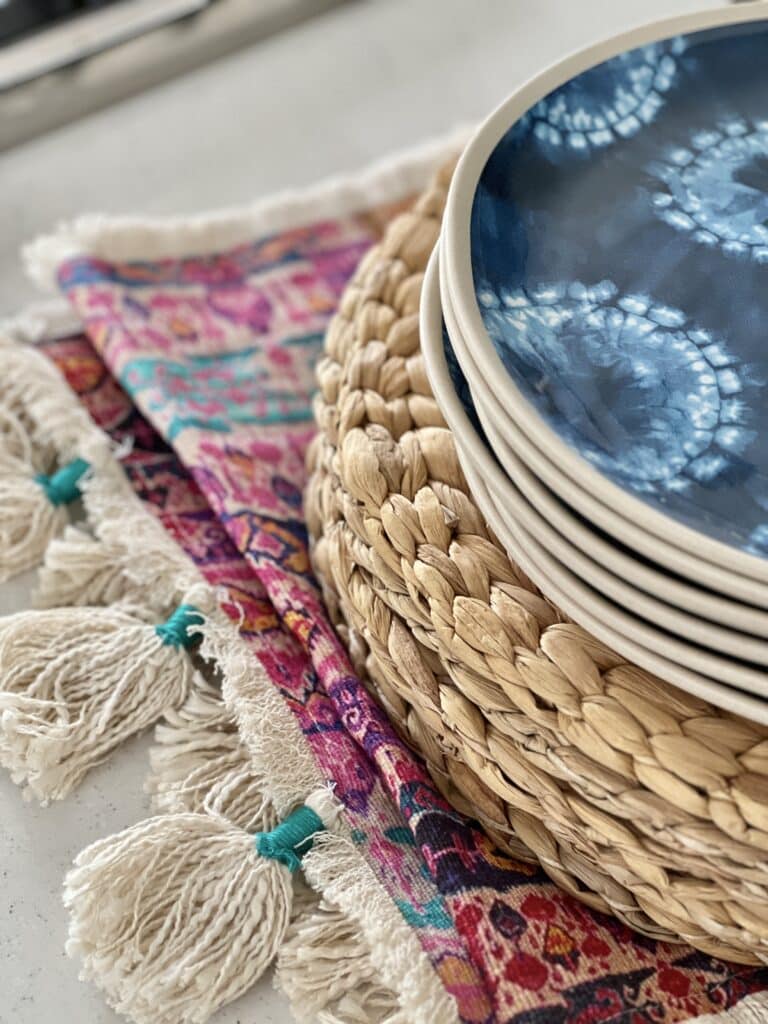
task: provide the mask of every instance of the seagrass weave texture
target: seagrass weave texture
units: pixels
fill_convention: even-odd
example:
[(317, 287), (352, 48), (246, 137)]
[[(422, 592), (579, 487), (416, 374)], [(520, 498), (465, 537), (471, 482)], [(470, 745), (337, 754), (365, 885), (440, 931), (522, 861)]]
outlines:
[(613, 652), (558, 612), (510, 561), (471, 499), (452, 441), (430, 390), (420, 352), (418, 309), (423, 272), (439, 231), (449, 174), (447, 169), (410, 211), (393, 221), (381, 243), (367, 255), (346, 291), (327, 336), (316, 409), (319, 434), (308, 456), (313, 474), (305, 500), (315, 565), (331, 609), (356, 663), (399, 730), (424, 757), (440, 789), (456, 807), (476, 818), (501, 847), (539, 861), (554, 881), (595, 909), (609, 912), (651, 937), (687, 941), (706, 952), (749, 963), (768, 958), (768, 730), (720, 711), (656, 679)]

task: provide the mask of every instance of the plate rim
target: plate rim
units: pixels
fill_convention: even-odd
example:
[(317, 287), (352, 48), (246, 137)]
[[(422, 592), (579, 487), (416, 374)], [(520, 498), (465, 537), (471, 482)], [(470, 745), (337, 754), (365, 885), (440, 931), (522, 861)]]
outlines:
[[(577, 531), (584, 530), (584, 544), (572, 541), (570, 534), (564, 532), (569, 526), (568, 520), (573, 518), (566, 508), (564, 512), (564, 521), (559, 522), (540, 507), (535, 499), (525, 492), (528, 485), (533, 493), (538, 490), (539, 481), (530, 469), (521, 462), (504, 439), (500, 439), (506, 450), (502, 458), (491, 434), (494, 428), (485, 422), (481, 410), (482, 400), (477, 401), (478, 416), (493, 445), (495, 454), (508, 475), (509, 482), (535, 512), (537, 519), (561, 538), (563, 548), (579, 560), (586, 560), (596, 567), (595, 575), (607, 573), (614, 577), (634, 595), (642, 601), (651, 600), (656, 604), (670, 608), (675, 615), (683, 615), (692, 629), (724, 629), (733, 637), (762, 641), (768, 660), (768, 612), (755, 608), (756, 616), (765, 620), (761, 633), (754, 630), (762, 627), (739, 626), (728, 620), (729, 612), (726, 606), (736, 604), (723, 595), (721, 599), (716, 594), (708, 614), (695, 608), (700, 596), (695, 587), (671, 581), (673, 586), (679, 585), (683, 591), (675, 600), (662, 596), (661, 590), (642, 586), (635, 581), (633, 560), (619, 552), (618, 562), (610, 564), (611, 545), (596, 538), (601, 545), (608, 549), (608, 561), (603, 557), (595, 557), (585, 544), (590, 530), (575, 521), (573, 525)], [(506, 459), (507, 453), (521, 464), (522, 472), (532, 478), (530, 484), (523, 485), (513, 476)], [(657, 578), (660, 589), (667, 581), (663, 573), (649, 568), (648, 573)], [(507, 486), (500, 493), (492, 482), (490, 487), (499, 499), (504, 500)], [(598, 584), (579, 571), (578, 575), (596, 589)], [(564, 562), (563, 555), (556, 553), (557, 560)], [(697, 640), (698, 645), (707, 646), (705, 641)], [(528, 526), (523, 522), (524, 529), (531, 532)], [(555, 495), (555, 504), (562, 504)], [(555, 550), (547, 543), (547, 550)], [(638, 563), (641, 572), (645, 568)], [(612, 597), (616, 602), (623, 599)], [(559, 509), (554, 509), (559, 518)]]
[[(672, 615), (688, 622), (689, 635), (692, 642), (688, 643), (685, 633), (680, 631), (685, 628), (682, 624), (673, 628), (664, 627), (665, 633), (670, 633), (673, 639), (687, 647), (694, 646), (702, 649), (702, 656), (722, 657), (726, 660), (748, 660), (753, 665), (768, 669), (768, 644), (765, 639), (742, 634), (735, 630), (731, 630), (675, 607), (655, 596), (644, 594), (598, 563), (587, 554), (573, 548), (573, 556), (579, 563), (592, 562), (602, 575), (610, 575), (618, 582), (614, 592), (628, 591), (630, 601), (636, 594), (638, 600), (646, 605), (650, 604), (654, 606), (660, 622), (664, 621), (662, 617)], [(591, 589), (599, 596), (616, 605), (618, 610), (649, 624), (648, 628), (655, 631), (654, 622), (650, 616), (653, 611), (646, 614), (628, 610), (631, 606), (622, 598), (614, 596), (606, 589), (601, 589), (601, 585), (590, 580), (581, 568), (574, 568), (546, 541), (537, 536), (531, 527), (518, 512), (514, 517), (516, 527), (520, 529), (526, 542), (539, 549), (550, 559), (556, 562), (575, 581), (580, 593), (582, 585)], [(699, 630), (719, 637), (720, 642), (738, 644), (740, 637), (764, 649), (756, 658), (743, 658), (737, 652), (710, 646), (704, 641), (697, 638), (696, 634)], [(494, 480), (489, 479), (484, 483), (490, 499), (504, 515), (499, 504), (509, 499), (508, 488), (504, 487), (504, 493), (497, 489)], [(539, 512), (535, 514), (542, 521), (536, 525), (539, 529), (543, 523), (547, 535), (558, 532)], [(567, 550), (571, 547), (566, 538), (562, 538), (561, 549)], [(586, 605), (590, 595), (580, 595), (578, 600)], [(572, 585), (569, 581), (559, 584), (565, 592)], [(666, 643), (664, 635), (659, 638), (659, 643)], [(698, 667), (695, 671), (708, 675)], [(677, 660), (672, 655), (668, 654), (669, 660)], [(693, 650), (691, 655), (698, 657), (697, 651)], [(768, 687), (764, 695), (768, 698)], [(737, 682), (728, 685), (739, 686)], [(729, 633), (730, 638), (722, 636)], [(521, 492), (520, 497), (525, 500)], [(713, 668), (712, 672), (719, 671)]]
[[(498, 399), (480, 380), (475, 386), (467, 377), (478, 418), (487, 436), (488, 444), (507, 477), (544, 519), (562, 536), (570, 538), (572, 531), (583, 534), (583, 542), (571, 544), (613, 575), (622, 575), (629, 579), (645, 575), (653, 580), (646, 586), (633, 581), (635, 589), (645, 592), (668, 604), (684, 609), (692, 606), (690, 602), (708, 604), (708, 594), (702, 591), (711, 591), (712, 606), (708, 613), (697, 611), (698, 617), (718, 621), (733, 608), (732, 620), (727, 623), (735, 631), (768, 638), (768, 587), (746, 577), (737, 577), (733, 582), (748, 588), (757, 588), (751, 601), (745, 597), (738, 600), (731, 594), (709, 587), (698, 587), (699, 580), (691, 580), (670, 568), (668, 573), (682, 578), (670, 581), (662, 563), (657, 561), (658, 568), (643, 565), (639, 558), (645, 556), (630, 544), (625, 544), (637, 557), (623, 553), (590, 529), (596, 522), (583, 512), (584, 525), (576, 519), (577, 506), (573, 505), (542, 477), (538, 469), (543, 466), (551, 480), (558, 474), (557, 467), (549, 463), (541, 452), (537, 452), (537, 465), (519, 453), (517, 435), (513, 439), (497, 423), (493, 410), (498, 410)], [(451, 343), (460, 365), (471, 358), (465, 351), (459, 357), (457, 344), (451, 332), (450, 311), (442, 301), (442, 312)], [(734, 620), (745, 615), (748, 619), (750, 611), (765, 622), (765, 626), (736, 625)], [(666, 586), (680, 591), (675, 601), (661, 597), (661, 592)], [(515, 476), (522, 471), (530, 480), (524, 487)], [(598, 558), (591, 553), (595, 543), (606, 552)], [(581, 488), (572, 481), (571, 493), (576, 493), (583, 503)], [(599, 527), (609, 537), (624, 542), (607, 529)], [(534, 448), (532, 441), (522, 437), (522, 444)], [(714, 573), (726, 573), (720, 567), (710, 566)], [(661, 541), (652, 538), (649, 542), (657, 548)], [(486, 417), (480, 410), (484, 405), (486, 409)], [(527, 493), (526, 486), (536, 497)], [(764, 588), (761, 599), (759, 589)], [(592, 504), (600, 504), (594, 498)]]
[[(574, 614), (567, 608), (576, 604), (573, 600), (562, 601), (555, 599), (574, 620), (578, 617), (591, 624), (582, 626), (608, 646), (614, 648), (646, 671), (658, 677), (660, 682), (670, 684), (704, 701), (755, 722), (768, 725), (768, 702), (751, 694), (696, 673), (657, 655), (636, 643), (599, 624), (594, 629), (592, 624), (593, 616), (580, 610)], [(434, 296), (430, 300), (429, 289), (436, 286), (437, 245), (430, 258), (425, 275), (419, 313), (419, 326), (422, 343), (422, 352), (430, 383), (434, 387), (433, 381), (442, 382), (442, 387), (455, 397), (441, 345), (437, 348), (430, 340), (435, 332)], [(455, 412), (458, 419), (471, 426), (464, 410), (457, 398)], [(454, 433), (457, 450), (462, 453), (460, 431), (448, 423)], [(619, 637), (618, 642), (612, 638), (604, 639), (600, 636), (601, 631), (604, 635), (609, 632)], [(466, 467), (462, 465), (463, 472), (467, 475)], [(528, 571), (521, 560), (523, 571)], [(483, 482), (477, 480), (478, 488)]]
[[(539, 549), (539, 557), (533, 559), (536, 564), (550, 564), (549, 568), (541, 571), (547, 582), (544, 586), (537, 580), (533, 581), (546, 593), (548, 586), (553, 585), (599, 619), (613, 625), (621, 634), (645, 647), (652, 645), (668, 660), (715, 680), (722, 680), (724, 684), (753, 692), (762, 684), (765, 688), (764, 697), (768, 698), (768, 674), (765, 663), (754, 669), (755, 661), (740, 667), (737, 662), (747, 660), (733, 654), (709, 650), (700, 641), (688, 642), (682, 633), (661, 628), (650, 619), (636, 614), (616, 598), (609, 596), (566, 565), (560, 556), (556, 556), (522, 523), (513, 515), (509, 521), (502, 516), (505, 528), (516, 537), (518, 529), (524, 535), (520, 543), (526, 553), (531, 549)], [(466, 444), (474, 455), (473, 464), (481, 465), (483, 474), (490, 482), (486, 489), (490, 491), (492, 501), (495, 490), (493, 482), (503, 491), (511, 487), (500, 466), (494, 463), (491, 453), (470, 425), (468, 430), (455, 435), (456, 444), (464, 450)], [(752, 646), (768, 648), (765, 642), (755, 638), (744, 637), (745, 641), (752, 639)], [(713, 623), (701, 623), (706, 628), (713, 629)], [(657, 602), (669, 608), (667, 602)], [(442, 305), (439, 316), (444, 317)], [(452, 395), (459, 401), (452, 387)], [(528, 504), (523, 497), (522, 504)]]
[(508, 374), (485, 329), (475, 295), (470, 246), (471, 212), (476, 188), (487, 161), (506, 131), (540, 99), (578, 74), (625, 51), (682, 34), (714, 28), (768, 20), (768, 1), (754, 2), (706, 10), (662, 19), (631, 29), (569, 54), (529, 79), (502, 102), (479, 127), (459, 158), (448, 192), (441, 234), (441, 270), (451, 294), (453, 313), (463, 337), (477, 355), (478, 368), (486, 380), (504, 380), (504, 394), (511, 418), (552, 461), (556, 461), (573, 480), (585, 480), (602, 502), (662, 540), (672, 537), (676, 546), (693, 556), (736, 571), (741, 575), (768, 584), (768, 559), (714, 538), (659, 511), (609, 479), (561, 438), (525, 397)]
[[(742, 716), (750, 721), (768, 725), (768, 701), (752, 693), (717, 681), (669, 660), (619, 632), (614, 627), (595, 618), (594, 613), (584, 610), (577, 600), (562, 593), (557, 586), (552, 586), (553, 600), (578, 625), (607, 646), (628, 658), (632, 663), (656, 677), (663, 684), (667, 684), (729, 712)], [(532, 578), (539, 570), (533, 561), (518, 547), (516, 554), (522, 569)], [(494, 530), (500, 534), (504, 531), (504, 524), (498, 520), (498, 512), (494, 507), (489, 519)], [(472, 490), (488, 491), (483, 482), (475, 478)], [(533, 571), (528, 567), (534, 565)]]
[[(579, 481), (571, 477), (553, 462), (519, 426), (505, 419), (498, 428), (510, 449), (521, 443), (528, 448), (526, 458), (522, 459), (564, 505), (573, 507), (590, 522), (594, 523), (610, 536), (619, 539), (633, 550), (684, 578), (692, 586), (702, 583), (727, 600), (735, 595), (741, 603), (768, 611), (768, 584), (704, 559), (698, 559), (666, 538), (652, 535), (639, 524), (625, 521), (616, 510), (582, 488)], [(454, 351), (471, 388), (485, 387), (485, 380), (473, 381), (475, 367), (463, 337), (454, 333), (459, 329), (452, 322), (453, 315), (449, 297), (443, 292), (441, 279), (441, 305)], [(563, 493), (560, 477), (568, 479), (570, 497), (578, 500), (569, 500)]]

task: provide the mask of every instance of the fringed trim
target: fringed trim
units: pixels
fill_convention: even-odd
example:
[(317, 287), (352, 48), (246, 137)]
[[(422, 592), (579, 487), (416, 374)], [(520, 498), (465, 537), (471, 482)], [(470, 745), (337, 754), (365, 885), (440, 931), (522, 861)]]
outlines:
[[(380, 978), (382, 988), (396, 993), (398, 1004), (409, 1024), (459, 1024), (455, 1003), (442, 986), (421, 945), (352, 842), (348, 831), (338, 823), (334, 830), (320, 835), (302, 861), (306, 880), (331, 905), (338, 907), (362, 937), (371, 967), (371, 978)], [(222, 616), (211, 616), (204, 627), (201, 654), (218, 664), (222, 674), (224, 699), (236, 716), (241, 737), (251, 754), (255, 768), (263, 778), (274, 807), (281, 818), (321, 781), (309, 750), (297, 724), (262, 669), (256, 668), (242, 639)], [(328, 975), (341, 990), (350, 969), (342, 949), (333, 974), (333, 965), (328, 964)], [(295, 976), (288, 967), (288, 995), (302, 1014), (308, 1007), (301, 992), (289, 986)], [(300, 940), (294, 940), (288, 963), (303, 955)], [(327, 1024), (333, 1024), (333, 996), (329, 995)], [(347, 1022), (343, 1015), (336, 1020)]]
[(136, 603), (144, 599), (143, 589), (132, 585), (124, 570), (119, 551), (115, 551), (82, 528), (74, 525), (67, 525), (62, 536), (54, 539), (48, 544), (38, 573), (37, 586), (33, 596), (33, 605), (37, 608), (53, 608), (63, 606), (109, 605), (128, 598)]
[(332, 178), (306, 189), (290, 190), (243, 208), (232, 208), (190, 217), (146, 219), (89, 215), (59, 225), (55, 233), (35, 239), (22, 250), (28, 276), (45, 291), (55, 291), (58, 271), (62, 263), (78, 255), (87, 255), (108, 260), (121, 261), (177, 258), (216, 251), (223, 251), (273, 233), (369, 209), (378, 205), (396, 201), (421, 190), (434, 172), (449, 158), (460, 151), (469, 135), (469, 129), (462, 126), (447, 136), (393, 156), (372, 166), (365, 172)]
[(348, 914), (324, 898), (317, 905), (306, 909), (292, 921), (277, 959), (276, 983), (288, 997), (295, 1019), (302, 1024), (310, 1024), (315, 1020), (329, 1024), (408, 1024), (409, 1019), (400, 1005), (396, 991), (386, 985), (371, 958), (369, 948), (359, 926)]
[[(159, 806), (181, 810), (151, 819), (84, 850), (67, 880), (65, 898), (72, 915), (69, 951), (83, 957), (83, 973), (103, 988), (110, 1003), (139, 1024), (201, 1023), (222, 1005), (245, 991), (279, 952), (292, 916), (295, 925), (282, 973), (298, 1007), (307, 1006), (291, 965), (314, 953), (321, 934), (360, 934), (363, 943), (351, 965), (348, 941), (318, 969), (330, 988), (315, 999), (324, 1022), (368, 1021), (381, 1008), (388, 1023), (456, 1023), (456, 1011), (419, 944), (354, 847), (293, 717), (194, 567), (134, 494), (105, 435), (95, 427), (54, 367), (40, 353), (0, 339), (0, 357), (18, 385), (13, 401), (23, 400), (23, 427), (61, 463), (83, 458), (91, 469), (77, 484), (93, 538), (72, 526), (47, 544), (37, 601), (47, 607), (7, 618), (0, 628), (7, 653), (0, 661), (14, 670), (2, 684), (4, 750), (15, 774), (44, 799), (62, 795), (85, 770), (125, 736), (166, 711), (153, 758), (152, 789)], [(303, 856), (313, 887), (327, 899), (304, 929), (300, 908), (292, 914), (291, 867)], [(212, 662), (222, 678), (227, 712), (180, 648), (200, 636), (199, 656)], [(164, 631), (155, 629), (157, 613), (125, 602), (150, 592), (154, 610), (194, 604), (206, 620), (184, 608)], [(369, 978), (362, 992), (345, 992), (352, 978)], [(322, 841), (304, 832), (319, 823), (328, 828)], [(73, 606), (55, 607), (56, 593)], [(397, 1010), (385, 992), (396, 993)], [(254, 841), (254, 828), (268, 836)]]
[[(25, 450), (18, 460), (25, 465), (12, 467), (33, 484), (29, 490), (30, 518), (39, 508), (59, 513), (60, 533), (68, 521), (65, 505), (53, 505), (36, 476), (51, 473), (77, 460), (84, 460), (90, 469), (78, 482), (79, 498), (94, 536), (105, 545), (104, 559), (112, 559), (136, 587), (151, 588), (153, 606), (171, 608), (185, 599), (199, 605), (200, 601), (185, 593), (201, 586), (209, 593), (196, 570), (154, 517), (142, 506), (120, 466), (116, 450), (108, 437), (96, 426), (51, 362), (44, 355), (10, 337), (0, 337), (0, 354), (5, 376), (0, 385), (0, 412), (12, 411), (23, 427), (11, 433), (0, 430), (0, 450), (6, 454), (9, 435), (18, 447), (17, 437), (26, 435)], [(6, 567), (7, 547), (0, 547), (0, 573)], [(0, 458), (0, 502), (3, 488), (3, 462)], [(154, 585), (167, 579), (172, 581), (159, 591)], [(39, 545), (42, 555), (49, 543), (41, 541)], [(35, 457), (41, 451), (46, 458)], [(0, 530), (4, 520), (0, 512)]]
[(156, 744), (150, 752), (151, 771), (145, 784), (156, 810), (172, 813), (187, 811), (205, 812), (223, 817), (248, 832), (267, 831), (277, 825), (277, 816), (265, 794), (265, 781), (255, 770), (251, 757), (240, 739), (235, 718), (225, 705), (219, 692), (207, 685), (193, 690), (183, 706), (166, 714), (165, 721), (157, 726), (155, 733)]
[[(37, 596), (39, 608), (0, 619), (0, 761), (26, 792), (43, 802), (62, 798), (121, 741), (158, 720), (165, 711), (183, 703), (193, 685), (203, 684), (184, 649), (187, 633), (203, 618), (197, 609), (189, 620), (179, 609), (203, 601), (211, 608), (216, 603), (190, 563), (140, 504), (117, 461), (110, 441), (93, 423), (52, 364), (40, 353), (4, 338), (0, 342), (4, 374), (0, 392), (0, 579), (43, 562)], [(96, 538), (69, 524), (68, 509), (75, 501), (83, 508)], [(175, 606), (177, 611), (164, 626), (163, 621)], [(157, 586), (159, 572), (168, 584)]]
[(72, 336), (82, 330), (81, 322), (68, 300), (58, 297), (34, 303), (25, 308), (20, 314), (0, 320), (0, 335), (31, 343)]
[[(257, 774), (253, 761), (239, 738), (236, 722), (217, 690), (195, 690), (182, 708), (169, 714), (156, 729), (156, 745), (150, 753), (152, 771), (146, 785), (157, 808), (168, 812), (203, 811), (220, 816), (250, 832), (271, 830), (277, 823), (277, 815), (263, 792), (269, 784)], [(319, 900), (313, 890), (300, 887), (290, 923), (278, 953), (275, 983), (289, 999), (293, 1014), (299, 1022), (317, 1021), (321, 1024), (409, 1024), (395, 990), (387, 987), (374, 963), (367, 943), (354, 919), (326, 899)]]
[(203, 658), (217, 666), (222, 679), (222, 694), (225, 703), (235, 718), (241, 740), (247, 749), (255, 770), (265, 781), (271, 801), (278, 816), (283, 819), (302, 800), (305, 794), (321, 787), (324, 782), (318, 771), (306, 742), (282, 698), (229, 619), (222, 612), (208, 617), (203, 631), (200, 653)]
[(439, 983), (415, 935), (407, 926), (399, 911), (380, 887), (371, 885), (372, 874), (349, 838), (328, 833), (320, 836), (304, 860), (304, 872), (309, 883), (354, 920), (371, 951), (371, 958), (385, 986), (398, 993), (398, 1000), (407, 1020), (419, 1024), (458, 1021), (455, 1002)]

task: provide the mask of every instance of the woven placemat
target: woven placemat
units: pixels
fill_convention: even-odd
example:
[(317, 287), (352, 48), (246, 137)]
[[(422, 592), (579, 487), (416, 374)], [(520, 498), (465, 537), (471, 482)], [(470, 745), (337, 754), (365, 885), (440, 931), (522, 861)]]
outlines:
[(727, 714), (664, 683), (618, 655), (559, 612), (510, 561), (472, 500), (452, 440), (431, 392), (420, 351), (418, 309), (424, 269), (438, 236), (450, 172), (447, 168), (410, 212), (395, 219), (381, 243), (366, 256), (345, 294), (327, 337), (316, 410), (320, 432), (309, 455), (314, 475), (305, 500), (315, 567), (353, 658), (402, 734), (424, 757), (440, 789), (457, 808), (477, 819), (501, 848), (538, 860), (557, 883), (597, 910), (609, 912), (653, 938), (682, 939), (707, 952), (749, 963), (768, 958), (768, 730)]

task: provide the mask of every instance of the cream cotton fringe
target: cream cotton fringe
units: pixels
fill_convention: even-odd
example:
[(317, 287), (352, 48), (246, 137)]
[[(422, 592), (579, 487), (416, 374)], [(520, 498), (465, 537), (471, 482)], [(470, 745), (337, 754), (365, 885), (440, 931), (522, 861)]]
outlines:
[[(160, 718), (147, 786), (159, 815), (87, 847), (66, 879), (65, 901), (72, 915), (68, 951), (83, 958), (83, 974), (102, 988), (109, 1003), (137, 1024), (202, 1024), (221, 1006), (244, 993), (272, 962), (298, 1021), (318, 1020), (330, 1024), (439, 1024), (457, 1021), (456, 1011), (416, 939), (353, 845), (330, 790), (318, 773), (296, 722), (229, 620), (218, 608), (217, 595), (133, 492), (108, 438), (95, 426), (48, 358), (18, 340), (18, 336), (0, 338), (0, 524), (0, 570), (6, 577), (40, 563), (34, 609), (0, 619), (0, 758), (29, 794), (45, 802), (62, 797), (121, 740)], [(259, 856), (251, 833), (271, 830), (299, 806), (314, 808), (323, 831), (302, 863), (309, 886), (294, 894), (298, 882), (281, 862)], [(73, 526), (66, 505), (52, 506), (35, 477), (79, 457), (91, 467), (77, 485), (86, 523)], [(187, 631), (200, 643), (194, 653), (160, 640), (154, 627), (178, 605), (193, 605), (203, 619)], [(222, 681), (222, 694), (200, 674), (205, 662)]]

